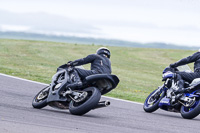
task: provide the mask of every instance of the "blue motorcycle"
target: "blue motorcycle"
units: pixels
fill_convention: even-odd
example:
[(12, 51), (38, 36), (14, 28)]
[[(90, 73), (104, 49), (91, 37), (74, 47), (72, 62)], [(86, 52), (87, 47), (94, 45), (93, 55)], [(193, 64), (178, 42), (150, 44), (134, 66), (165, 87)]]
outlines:
[(185, 94), (181, 94), (175, 95), (174, 92), (179, 89), (178, 88), (177, 82), (175, 77), (175, 73), (178, 71), (183, 71), (187, 72), (188, 70), (191, 71), (187, 65), (183, 65), (185, 66), (181, 66), (174, 69), (168, 67), (164, 69), (163, 74), (163, 78), (164, 84), (157, 89), (152, 92), (145, 100), (143, 108), (145, 112), (149, 112), (150, 113), (155, 111), (159, 108), (168, 111), (181, 113), (181, 116), (186, 119), (192, 119), (199, 115), (200, 111), (200, 78), (194, 79), (191, 84), (187, 82), (186, 81), (184, 87), (187, 88), (187, 92), (183, 93)]

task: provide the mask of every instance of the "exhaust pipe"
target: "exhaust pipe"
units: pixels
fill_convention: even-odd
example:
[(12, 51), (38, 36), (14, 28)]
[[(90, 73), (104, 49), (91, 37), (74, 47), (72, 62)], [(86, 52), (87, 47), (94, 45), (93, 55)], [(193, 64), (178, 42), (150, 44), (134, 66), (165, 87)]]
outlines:
[(95, 109), (109, 106), (110, 105), (110, 101), (106, 100), (107, 101), (103, 101), (99, 102), (95, 108), (92, 109)]

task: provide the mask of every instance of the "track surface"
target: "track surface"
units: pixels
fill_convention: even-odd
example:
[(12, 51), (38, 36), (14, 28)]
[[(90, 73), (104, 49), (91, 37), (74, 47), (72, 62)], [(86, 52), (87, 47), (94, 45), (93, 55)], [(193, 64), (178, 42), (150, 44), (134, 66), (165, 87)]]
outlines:
[(5, 76), (0, 74), (0, 133), (33, 133), (37, 132), (42, 133), (49, 133), (53, 132), (64, 133), (118, 133), (155, 133), (162, 132), (170, 133), (168, 132), (178, 133), (199, 132), (200, 128), (200, 116), (192, 120), (186, 120), (182, 118), (180, 114), (176, 113), (167, 112), (159, 110), (154, 113), (145, 113), (141, 104), (136, 104), (131, 102), (127, 102), (103, 97), (103, 100), (107, 99), (111, 101), (111, 105), (109, 107), (95, 110), (91, 111), (83, 116), (76, 116), (72, 115), (66, 110), (58, 110), (48, 107), (43, 108), (45, 109), (34, 109), (31, 104), (33, 98), (38, 91), (46, 85), (26, 81)]

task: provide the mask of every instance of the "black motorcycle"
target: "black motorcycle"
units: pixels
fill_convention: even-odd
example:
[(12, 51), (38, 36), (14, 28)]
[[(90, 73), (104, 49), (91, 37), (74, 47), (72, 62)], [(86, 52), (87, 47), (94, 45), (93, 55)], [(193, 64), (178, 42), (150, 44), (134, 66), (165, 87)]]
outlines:
[(90, 111), (90, 110), (110, 105), (110, 101), (103, 101), (99, 102), (102, 95), (107, 93), (113, 89), (118, 85), (119, 81), (118, 77), (116, 75), (102, 74), (91, 75), (82, 80), (83, 84), (82, 89), (72, 90), (70, 88), (66, 88), (67, 85), (71, 83), (73, 79), (71, 76), (70, 71), (75, 68), (69, 67), (65, 64), (64, 64), (57, 69), (57, 73), (52, 77), (52, 81), (49, 86), (46, 87), (39, 92), (34, 98), (32, 102), (32, 106), (35, 108), (40, 109), (48, 105), (54, 108), (63, 109), (69, 109), (70, 113), (74, 115), (82, 115)]

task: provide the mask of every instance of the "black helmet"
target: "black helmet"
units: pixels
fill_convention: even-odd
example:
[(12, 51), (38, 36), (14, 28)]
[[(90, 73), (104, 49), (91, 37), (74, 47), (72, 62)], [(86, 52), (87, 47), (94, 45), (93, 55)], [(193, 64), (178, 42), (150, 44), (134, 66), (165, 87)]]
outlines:
[(101, 55), (101, 54), (105, 54), (109, 59), (111, 55), (110, 53), (110, 50), (108, 48), (104, 47), (99, 47), (101, 48), (97, 49), (96, 54)]

